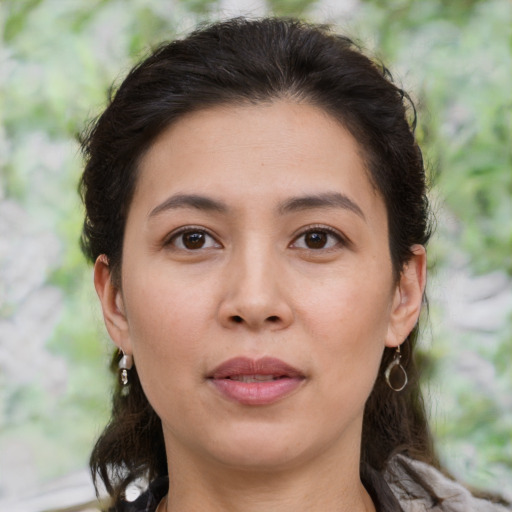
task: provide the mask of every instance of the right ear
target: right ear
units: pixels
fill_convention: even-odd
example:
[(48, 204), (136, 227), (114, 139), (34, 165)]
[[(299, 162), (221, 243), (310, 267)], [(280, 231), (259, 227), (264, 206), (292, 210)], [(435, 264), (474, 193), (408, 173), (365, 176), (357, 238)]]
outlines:
[(125, 354), (131, 354), (131, 346), (129, 334), (129, 327), (125, 312), (122, 294), (119, 288), (114, 286), (112, 276), (112, 272), (106, 255), (102, 254), (97, 259), (94, 266), (94, 283), (97, 294), (101, 303), (105, 325), (112, 340)]

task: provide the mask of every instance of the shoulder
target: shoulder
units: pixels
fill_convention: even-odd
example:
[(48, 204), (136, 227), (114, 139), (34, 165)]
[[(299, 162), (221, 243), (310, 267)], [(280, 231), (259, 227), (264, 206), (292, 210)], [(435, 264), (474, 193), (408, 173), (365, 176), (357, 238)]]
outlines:
[(510, 512), (512, 509), (481, 499), (476, 498), (462, 485), (448, 478), (435, 468), (425, 463), (401, 456), (396, 456), (391, 461), (385, 474), (385, 478), (392, 492), (396, 496), (405, 512)]

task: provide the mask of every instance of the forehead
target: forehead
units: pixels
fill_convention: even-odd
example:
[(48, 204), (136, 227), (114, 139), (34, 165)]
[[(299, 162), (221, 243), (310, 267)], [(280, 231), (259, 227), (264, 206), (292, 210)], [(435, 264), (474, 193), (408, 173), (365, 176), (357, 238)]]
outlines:
[(171, 193), (204, 193), (218, 195), (232, 204), (255, 199), (267, 205), (272, 198), (283, 202), (288, 194), (303, 195), (333, 191), (351, 194), (356, 201), (367, 204), (380, 199), (371, 185), (362, 154), (364, 150), (341, 124), (321, 109), (311, 105), (280, 101), (272, 103), (238, 106), (228, 105), (201, 110), (187, 115), (169, 127), (160, 135), (141, 160), (134, 202), (144, 202), (147, 209), (163, 200)]

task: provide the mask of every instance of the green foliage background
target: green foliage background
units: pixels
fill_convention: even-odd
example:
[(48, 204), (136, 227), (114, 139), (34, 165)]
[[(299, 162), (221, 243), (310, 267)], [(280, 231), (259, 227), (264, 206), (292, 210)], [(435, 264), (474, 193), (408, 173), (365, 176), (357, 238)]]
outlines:
[[(441, 301), (433, 300), (424, 346), (432, 399), (433, 426), (444, 462), (455, 475), (471, 484), (512, 495), (512, 360), (511, 313), (512, 238), (511, 49), (512, 5), (509, 0), (355, 0), (348, 2), (301, 0), (269, 0), (245, 14), (299, 15), (315, 21), (333, 22), (389, 65), (398, 81), (413, 93), (419, 107), (418, 135), (434, 178), (432, 194), (438, 217), (438, 233), (429, 252), (435, 263), (432, 291)], [(2, 368), (2, 358), (14, 357), (3, 328), (0, 337), (0, 400), (0, 498), (8, 489), (5, 470), (9, 446), (24, 446), (35, 469), (35, 482), (85, 466), (93, 440), (106, 420), (109, 408), (107, 363), (110, 347), (104, 333), (92, 289), (91, 273), (77, 247), (82, 213), (76, 192), (81, 163), (75, 136), (105, 105), (107, 89), (113, 81), (118, 82), (151, 45), (189, 31), (199, 20), (216, 19), (245, 11), (225, 9), (215, 0), (166, 1), (162, 0), (3, 0), (0, 4), (0, 28), (3, 32), (0, 53), (0, 202), (20, 208), (27, 239), (50, 233), (57, 247), (43, 244), (40, 252), (50, 255), (36, 288), (56, 290), (61, 298), (54, 312), (57, 318), (41, 346), (20, 351), (27, 378), (13, 380)], [(490, 276), (499, 282), (501, 317), (490, 326), (462, 327), (451, 322), (443, 286), (457, 271), (466, 275), (470, 294)], [(0, 276), (0, 326), (12, 326), (25, 304)], [(0, 266), (20, 257), (10, 242), (20, 234), (16, 224), (4, 219), (4, 246), (0, 238)], [(30, 363), (40, 350), (63, 370), (56, 382), (44, 367), (31, 369)], [(468, 371), (467, 356), (474, 362)]]

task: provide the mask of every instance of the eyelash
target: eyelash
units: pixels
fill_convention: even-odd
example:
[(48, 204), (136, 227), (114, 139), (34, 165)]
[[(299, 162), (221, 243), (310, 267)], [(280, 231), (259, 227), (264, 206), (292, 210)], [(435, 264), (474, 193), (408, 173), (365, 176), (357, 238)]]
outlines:
[[(338, 231), (323, 225), (311, 226), (299, 233), (288, 247), (315, 252), (320, 251), (328, 251), (334, 249), (339, 245), (344, 246), (348, 245), (349, 241), (342, 235)], [(189, 226), (185, 226), (170, 234), (163, 243), (164, 246), (170, 246), (174, 249), (190, 252), (194, 252), (201, 249), (209, 249), (213, 247), (223, 247), (210, 232), (202, 227)], [(328, 237), (335, 238), (336, 242), (330, 247), (320, 247), (316, 248), (308, 247), (297, 247), (297, 241), (310, 234), (324, 234)], [(214, 243), (210, 243), (209, 247), (204, 247), (204, 244), (195, 248), (185, 247), (181, 238), (181, 247), (176, 245), (176, 241), (187, 234), (199, 234), (211, 239)], [(327, 241), (326, 245), (330, 242)]]
[(199, 249), (208, 249), (212, 247), (205, 247), (201, 246), (195, 249), (184, 247), (183, 240), (181, 240), (182, 247), (178, 247), (175, 242), (183, 236), (187, 234), (200, 234), (209, 238), (213, 241), (215, 246), (221, 247), (221, 245), (211, 233), (207, 230), (201, 227), (189, 226), (185, 226), (170, 234), (170, 236), (166, 238), (163, 245), (166, 246), (172, 246), (173, 249), (193, 252)]
[[(338, 246), (346, 246), (350, 243), (342, 234), (332, 228), (322, 225), (317, 226), (311, 226), (301, 232), (295, 237), (293, 241), (290, 245), (290, 247), (298, 249), (312, 251), (312, 252), (321, 251), (328, 251), (334, 249)], [(331, 237), (335, 238), (336, 242), (330, 247), (310, 248), (312, 247), (293, 247), (297, 242), (299, 240), (309, 234), (313, 234), (315, 233), (324, 234)]]

